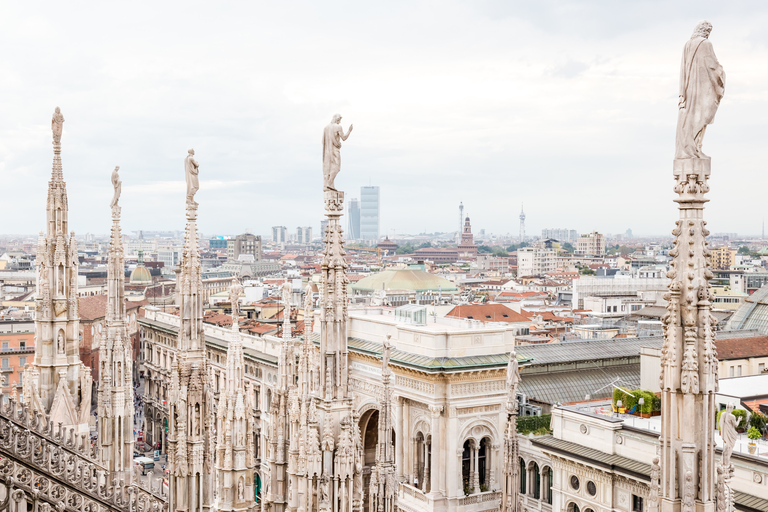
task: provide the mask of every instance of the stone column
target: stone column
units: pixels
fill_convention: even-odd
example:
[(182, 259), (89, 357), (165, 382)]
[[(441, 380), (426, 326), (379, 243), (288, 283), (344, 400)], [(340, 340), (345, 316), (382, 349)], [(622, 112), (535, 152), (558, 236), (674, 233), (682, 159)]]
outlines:
[(474, 450), (473, 456), (474, 460), (474, 464), (473, 481), (474, 492), (480, 492), (479, 479), (479, 446), (480, 445), (476, 444)]
[(444, 464), (441, 464), (442, 460), (440, 438), (441, 440), (440, 427), (440, 417), (442, 410), (442, 406), (430, 406), (429, 408), (431, 415), (431, 435), (432, 441), (431, 445), (432, 458), (431, 465), (432, 469), (430, 483), (430, 491), (433, 493), (440, 493), (440, 481), (441, 467), (444, 471)]
[[(447, 445), (444, 448), (444, 453), (446, 453), (445, 490), (447, 497), (463, 496), (462, 462), (463, 446), (462, 442), (458, 437), (458, 421), (456, 407), (450, 407), (447, 411), (446, 435), (445, 437)], [(449, 453), (457, 453), (458, 457), (450, 457)]]
[(396, 474), (398, 481), (403, 481), (407, 473), (404, 469), (404, 461), (406, 440), (408, 439), (407, 433), (408, 429), (404, 419), (404, 397), (398, 397), (396, 402), (395, 415), (395, 421), (394, 421), (396, 437), (396, 451), (395, 455), (396, 459)]
[(474, 441), (471, 441), (469, 446), (470, 452), (470, 462), (469, 478), (468, 485), (470, 493), (475, 492), (474, 484), (475, 480), (476, 467), (475, 450)]
[(430, 453), (430, 447), (429, 442), (425, 439), (423, 446), (423, 472), (421, 485), (421, 489), (426, 492), (428, 492), (428, 487), (427, 482), (430, 477), (431, 460)]

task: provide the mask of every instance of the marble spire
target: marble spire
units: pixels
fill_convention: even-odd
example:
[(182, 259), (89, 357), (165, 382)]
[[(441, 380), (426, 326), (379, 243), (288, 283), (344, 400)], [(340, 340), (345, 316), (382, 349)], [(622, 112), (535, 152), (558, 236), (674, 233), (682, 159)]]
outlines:
[(79, 351), (78, 274), (78, 255), (74, 232), (69, 230), (68, 217), (68, 202), (61, 158), (61, 140), (64, 118), (57, 106), (52, 119), (53, 145), (54, 156), (46, 206), (46, 231), (39, 234), (37, 255), (38, 277), (36, 300), (35, 339), (35, 360), (25, 371), (23, 399), (32, 409), (46, 415), (56, 423), (60, 422), (65, 426), (75, 428), (78, 433), (87, 433), (89, 428), (92, 381), (90, 369), (81, 362)]
[(108, 256), (108, 290), (106, 319), (106, 336), (102, 337), (99, 350), (99, 385), (98, 389), (99, 455), (105, 467), (127, 483), (132, 481), (133, 450), (134, 446), (133, 431), (134, 403), (133, 399), (132, 370), (133, 355), (131, 341), (127, 331), (124, 284), (125, 280), (125, 272), (124, 253), (120, 223), (121, 208), (118, 204), (120, 183), (116, 168), (112, 176), (115, 194), (111, 203), (112, 223), (110, 245)]
[[(362, 509), (362, 450), (358, 420), (354, 413), (352, 397), (349, 392), (347, 361), (347, 276), (340, 219), (345, 195), (324, 181), (324, 197), (328, 222), (323, 253), (320, 308), (320, 365), (313, 363), (316, 349), (312, 340), (312, 290), (307, 288), (304, 310), (305, 318), (304, 338), (301, 344), (289, 343), (290, 324), (284, 327), (282, 348), (278, 363), (278, 387), (274, 390), (270, 406), (267, 462), (264, 471), (264, 507), (272, 512), (294, 511), (307, 512), (356, 512)], [(336, 166), (330, 176), (331, 183), (338, 171), (338, 150), (330, 154), (324, 150), (324, 167), (330, 157)], [(290, 284), (285, 283), (284, 294), (286, 320), (289, 316)], [(293, 352), (295, 347), (299, 350), (298, 366)]]
[(217, 480), (217, 493), (216, 510), (227, 511), (252, 511), (256, 509), (254, 498), (254, 473), (255, 465), (252, 439), (254, 428), (254, 418), (251, 412), (250, 394), (245, 391), (245, 365), (242, 340), (238, 327), (238, 301), (244, 289), (234, 278), (229, 294), (232, 307), (233, 331), (228, 344), (226, 363), (226, 387), (220, 394), (217, 415), (217, 456), (216, 460)]
[[(206, 512), (211, 510), (213, 505), (214, 413), (214, 400), (211, 379), (205, 355), (203, 323), (202, 274), (196, 223), (198, 204), (187, 194), (185, 243), (176, 291), (179, 305), (180, 325), (177, 342), (178, 356), (172, 363), (170, 393), (170, 419), (168, 445), (168, 463), (170, 472), (169, 493), (170, 509), (174, 511), (189, 510)], [(186, 157), (185, 164), (186, 173), (190, 172), (190, 157)], [(199, 169), (195, 160), (193, 170)]]
[[(678, 150), (673, 165), (679, 217), (673, 230), (674, 246), (670, 253), (673, 258), (668, 276), (671, 280), (667, 295), (667, 313), (663, 316), (664, 342), (662, 347), (660, 380), (662, 408), (661, 415), (659, 508), (664, 512), (693, 512), (697, 510), (714, 510), (716, 497), (716, 474), (715, 445), (713, 424), (716, 412), (715, 395), (718, 389), (718, 363), (714, 340), (715, 319), (712, 314), (711, 292), (708, 281), (713, 277), (710, 267), (706, 222), (703, 217), (706, 194), (709, 190), (710, 159), (699, 152), (703, 127), (699, 126), (701, 131), (685, 137), (687, 146), (696, 146), (692, 154), (680, 151), (682, 134), (678, 129)], [(691, 73), (708, 73), (706, 61), (699, 62), (692, 48), (704, 44), (712, 55), (710, 42), (706, 41), (711, 25), (707, 25), (706, 36), (696, 35), (685, 45), (680, 89), (686, 93), (680, 105), (681, 110), (701, 108), (711, 94), (704, 90), (691, 89), (686, 83)], [(714, 94), (718, 104), (723, 91), (718, 89)], [(680, 113), (681, 119), (686, 119), (685, 113)]]
[(371, 510), (379, 512), (394, 512), (398, 510), (397, 502), (398, 484), (396, 477), (396, 472), (394, 446), (392, 442), (393, 423), (392, 406), (392, 389), (391, 384), (392, 372), (389, 367), (391, 351), (390, 335), (388, 334), (383, 346), (382, 359), (382, 371), (383, 393), (380, 401), (378, 423), (378, 444), (376, 454), (376, 463), (371, 472), (369, 486), (370, 490)]
[(507, 369), (507, 378), (506, 387), (507, 391), (506, 410), (507, 421), (505, 426), (502, 468), (503, 475), (501, 508), (502, 512), (513, 512), (517, 510), (518, 492), (519, 487), (517, 482), (519, 465), (518, 458), (517, 423), (519, 404), (517, 397), (517, 390), (520, 379), (519, 370), (516, 353), (512, 350)]

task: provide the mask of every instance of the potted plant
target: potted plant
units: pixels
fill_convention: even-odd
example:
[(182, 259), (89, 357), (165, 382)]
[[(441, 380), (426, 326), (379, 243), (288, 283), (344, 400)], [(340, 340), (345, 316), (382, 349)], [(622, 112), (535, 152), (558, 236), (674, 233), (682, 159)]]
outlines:
[(756, 427), (752, 427), (747, 431), (747, 436), (750, 441), (748, 447), (749, 454), (754, 454), (756, 451), (756, 445), (755, 441), (763, 436), (760, 432)]

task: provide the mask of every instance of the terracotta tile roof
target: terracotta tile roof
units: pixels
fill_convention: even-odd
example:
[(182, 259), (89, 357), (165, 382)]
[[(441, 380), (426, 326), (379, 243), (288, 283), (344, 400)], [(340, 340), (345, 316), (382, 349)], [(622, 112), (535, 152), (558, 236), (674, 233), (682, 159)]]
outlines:
[(715, 341), (717, 352), (717, 356), (719, 360), (739, 359), (768, 356), (768, 336), (758, 336), (754, 337), (725, 339), (718, 339)]
[[(104, 318), (106, 314), (107, 298), (107, 294), (103, 294), (86, 297), (82, 297), (78, 298), (78, 306), (80, 319), (86, 321), (92, 321), (100, 318)], [(131, 301), (125, 300), (125, 306), (127, 312), (149, 304), (147, 300), (139, 301)]]
[(760, 412), (760, 405), (768, 404), (768, 399), (760, 399), (758, 400), (753, 400), (744, 402), (744, 406), (745, 404), (751, 411), (756, 412)]
[(230, 315), (222, 314), (214, 312), (209, 312), (204, 315), (203, 320), (204, 322), (212, 324), (219, 326), (232, 326), (232, 319)]
[(249, 320), (245, 322), (241, 322), (240, 327), (241, 331), (244, 330), (250, 333), (260, 335), (276, 332), (278, 331), (277, 325), (273, 324), (266, 324), (257, 322), (254, 320)]
[(459, 318), (479, 320), (486, 322), (506, 322), (510, 323), (529, 322), (528, 318), (502, 304), (471, 304), (456, 306), (445, 316)]
[(556, 315), (551, 311), (527, 311), (521, 309), (521, 313), (529, 318), (536, 316), (541, 316), (542, 320), (547, 321), (555, 322), (572, 323), (574, 319), (566, 317), (561, 317)]

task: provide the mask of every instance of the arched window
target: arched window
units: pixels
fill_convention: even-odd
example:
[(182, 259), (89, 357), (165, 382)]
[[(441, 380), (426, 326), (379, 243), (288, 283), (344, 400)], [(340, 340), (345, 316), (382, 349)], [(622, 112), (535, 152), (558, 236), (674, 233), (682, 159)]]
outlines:
[(471, 457), (472, 457), (471, 442), (470, 440), (466, 440), (463, 445), (462, 458), (462, 478), (464, 493), (466, 495), (470, 494), (471, 490), (471, 466), (472, 462)]
[(541, 499), (541, 476), (538, 464), (534, 462), (532, 468), (532, 492), (534, 499), (538, 500)]
[(568, 504), (567, 509), (566, 507), (567, 512), (580, 512), (578, 505), (572, 502)]
[(479, 491), (482, 492), (486, 491), (488, 484), (487, 473), (490, 468), (487, 454), (488, 454), (488, 438), (484, 438), (480, 443), (478, 451), (478, 465), (479, 481), (480, 487)]
[(519, 490), (520, 494), (526, 494), (527, 487), (526, 468), (526, 464), (523, 458), (519, 458), (520, 465), (519, 470), (520, 486)]
[(552, 492), (553, 472), (551, 467), (545, 467), (542, 472), (543, 478), (543, 487), (544, 501), (548, 504), (552, 505)]

